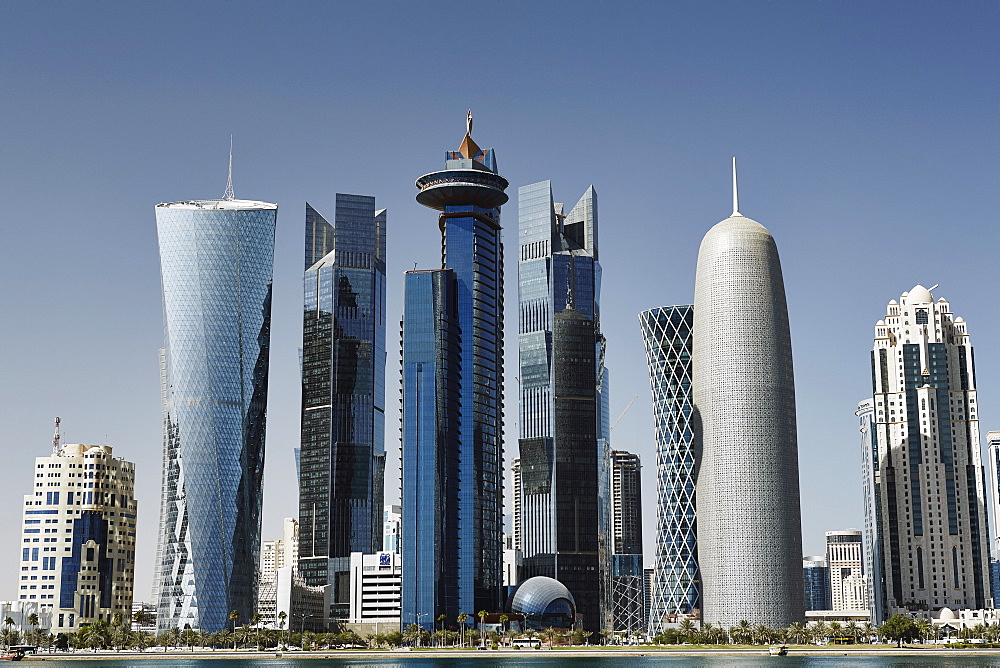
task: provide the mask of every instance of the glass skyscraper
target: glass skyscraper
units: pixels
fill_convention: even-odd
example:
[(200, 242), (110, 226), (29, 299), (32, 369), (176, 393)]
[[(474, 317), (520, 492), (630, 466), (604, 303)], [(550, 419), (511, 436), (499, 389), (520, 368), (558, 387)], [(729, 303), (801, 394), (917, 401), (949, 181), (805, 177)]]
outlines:
[(822, 556), (805, 556), (803, 560), (803, 579), (805, 608), (807, 611), (832, 610), (830, 569), (826, 558)]
[(693, 305), (679, 305), (652, 309), (638, 314), (649, 367), (657, 448), (657, 522), (654, 588), (649, 623), (649, 634), (656, 635), (663, 631), (665, 623), (678, 614), (690, 614), (700, 609), (700, 589), (697, 547), (695, 488), (696, 431), (693, 424), (692, 383), (692, 351)]
[(458, 151), (447, 151), (445, 170), (419, 177), (417, 202), (439, 211), (438, 225), (442, 233), (442, 270), (407, 272), (402, 330), (403, 366), (402, 455), (402, 545), (403, 567), (402, 624), (418, 623), (428, 629), (442, 613), (452, 624), (459, 613), (500, 610), (502, 577), (503, 257), (499, 209), (507, 200), (507, 180), (497, 174), (493, 149), (480, 149), (471, 138), (471, 111), (468, 129)]
[(558, 580), (571, 591), (585, 628), (594, 632), (610, 626), (608, 488), (607, 416), (606, 411), (607, 387), (603, 362), (605, 341), (600, 329), (600, 294), (601, 272), (598, 255), (597, 196), (591, 186), (568, 214), (553, 199), (549, 180), (519, 188), (519, 276), (520, 430), (521, 521), (520, 527), (525, 577), (546, 576)]
[(161, 357), (164, 445), (159, 544), (154, 585), (158, 601), (158, 630), (189, 626), (212, 633), (227, 628), (229, 611), (236, 611), (244, 621), (254, 613), (260, 536), (274, 239), (277, 204), (231, 199), (162, 203), (155, 207), (160, 254), (166, 342)]
[(382, 548), (385, 397), (386, 331), (385, 294), (386, 211), (376, 211), (374, 197), (337, 193), (335, 218), (333, 226), (307, 202), (305, 228), (301, 443), (299, 465), (299, 573), (308, 586), (330, 586), (331, 618), (347, 618), (350, 605), (350, 553), (372, 553)]

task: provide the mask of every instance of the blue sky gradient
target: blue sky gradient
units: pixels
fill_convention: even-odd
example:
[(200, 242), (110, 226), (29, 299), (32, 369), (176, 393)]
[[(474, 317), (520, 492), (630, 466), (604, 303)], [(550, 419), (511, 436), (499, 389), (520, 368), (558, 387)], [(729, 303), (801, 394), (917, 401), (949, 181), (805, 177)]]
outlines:
[[(298, 440), (301, 272), (304, 202), (332, 217), (335, 192), (370, 194), (388, 211), (389, 323), (399, 322), (404, 270), (438, 265), (440, 243), (435, 214), (415, 203), (414, 178), (441, 167), (444, 153), (462, 140), (466, 108), (474, 108), (476, 142), (497, 151), (499, 172), (510, 180), (512, 200), (503, 213), (507, 251), (507, 457), (516, 455), (516, 187), (551, 178), (557, 199), (571, 206), (591, 183), (598, 192), (605, 331), (612, 382), (612, 420), (635, 394), (640, 397), (614, 431), (614, 446), (643, 456), (646, 562), (654, 556), (655, 452), (646, 365), (636, 314), (650, 307), (691, 302), (698, 245), (706, 230), (730, 213), (730, 157), (740, 158), (741, 210), (770, 229), (779, 246), (788, 294), (797, 387), (805, 552), (820, 553), (824, 531), (862, 526), (859, 441), (854, 409), (871, 391), (869, 360), (873, 327), (889, 301), (918, 283), (933, 285), (967, 321), (976, 355), (983, 432), (1000, 426), (1000, 370), (996, 278), (1000, 184), (1000, 6), (995, 2), (715, 2), (656, 3), (246, 2), (97, 3), (5, 2), (0, 23), (0, 271), (4, 317), (0, 326), (0, 441), (6, 465), (0, 481), (0, 540), (18, 544), (22, 495), (31, 491), (33, 457), (48, 454), (53, 416), (60, 415), (68, 442), (106, 443), (137, 464), (140, 523), (136, 599), (148, 599), (158, 511), (161, 446), (157, 351), (163, 341), (154, 209), (157, 202), (222, 196), (232, 133), (236, 196), (279, 202), (263, 537), (280, 537), (280, 518), (297, 514), (293, 449)], [(398, 334), (389, 324), (387, 497), (398, 497)], [(16, 568), (0, 574), (0, 599), (16, 597)]]

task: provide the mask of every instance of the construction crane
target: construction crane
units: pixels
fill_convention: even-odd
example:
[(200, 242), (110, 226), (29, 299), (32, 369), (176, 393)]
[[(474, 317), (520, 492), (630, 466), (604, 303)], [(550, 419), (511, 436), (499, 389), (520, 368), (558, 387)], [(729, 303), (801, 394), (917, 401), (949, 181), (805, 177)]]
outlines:
[(619, 415), (610, 428), (609, 432), (613, 430), (628, 411), (632, 406), (637, 399), (639, 395), (635, 395), (629, 402), (623, 411)]

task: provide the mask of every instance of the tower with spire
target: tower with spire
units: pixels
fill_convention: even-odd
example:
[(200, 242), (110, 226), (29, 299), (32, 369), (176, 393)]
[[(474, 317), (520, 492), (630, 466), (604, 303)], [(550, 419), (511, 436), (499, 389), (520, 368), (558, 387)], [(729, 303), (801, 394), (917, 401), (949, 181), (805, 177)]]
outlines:
[(735, 157), (733, 161), (733, 214), (706, 233), (699, 252), (695, 288), (692, 366), (695, 425), (700, 424), (702, 450), (697, 482), (698, 554), (702, 580), (702, 619), (729, 627), (743, 621), (780, 628), (803, 619), (802, 549), (795, 406), (791, 346), (783, 278), (775, 242), (766, 228), (739, 212)]
[(402, 330), (403, 364), (402, 454), (403, 560), (402, 623), (428, 626), (442, 614), (453, 621), (460, 612), (498, 611), (501, 601), (502, 527), (503, 285), (500, 207), (507, 202), (507, 180), (498, 174), (493, 149), (481, 149), (472, 138), (472, 111), (467, 115), (466, 132), (457, 151), (446, 151), (444, 169), (417, 178), (417, 202), (438, 212), (438, 226), (442, 235), (441, 269), (406, 272)]

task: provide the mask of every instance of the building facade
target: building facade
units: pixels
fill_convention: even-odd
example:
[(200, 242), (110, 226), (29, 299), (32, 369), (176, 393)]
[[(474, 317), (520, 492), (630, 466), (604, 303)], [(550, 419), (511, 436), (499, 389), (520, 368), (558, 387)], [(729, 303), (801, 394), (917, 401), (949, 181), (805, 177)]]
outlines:
[(611, 450), (612, 550), (611, 595), (613, 630), (645, 634), (648, 616), (645, 606), (643, 575), (641, 484), (641, 463), (638, 455), (620, 450)]
[(523, 552), (525, 577), (543, 576), (556, 579), (570, 590), (585, 629), (596, 632), (605, 626), (607, 612), (601, 604), (609, 597), (602, 587), (607, 578), (609, 550), (601, 484), (607, 477), (604, 449), (608, 432), (603, 406), (603, 353), (605, 341), (600, 329), (600, 270), (596, 192), (591, 186), (568, 214), (553, 198), (549, 180), (519, 188), (519, 353), (520, 375), (519, 493), (520, 523), (517, 528)]
[(874, 391), (873, 446), (877, 452), (873, 483), (878, 492), (877, 540), (884, 577), (886, 615), (902, 612), (926, 616), (943, 607), (980, 610), (992, 604), (989, 571), (989, 544), (980, 442), (973, 353), (965, 321), (951, 312), (949, 303), (942, 298), (935, 302), (930, 291), (919, 285), (888, 304), (886, 317), (876, 323), (872, 363)]
[(678, 615), (698, 615), (700, 611), (700, 579), (698, 566), (695, 491), (695, 464), (698, 442), (693, 423), (692, 378), (693, 305), (679, 305), (652, 309), (639, 314), (650, 377), (657, 453), (657, 503), (656, 548), (649, 635), (662, 634), (666, 621)]
[(400, 630), (402, 563), (402, 556), (397, 552), (382, 551), (374, 554), (352, 553), (351, 558), (351, 588), (349, 618), (348, 622), (354, 631), (362, 635), (373, 633), (384, 633)]
[(52, 455), (35, 458), (34, 491), (24, 496), (20, 561), (19, 602), (38, 603), (39, 609), (49, 615), (46, 627), (53, 633), (74, 633), (82, 627), (100, 621), (111, 623), (116, 614), (126, 621), (130, 618), (133, 599), (136, 523), (136, 501), (134, 497), (135, 468), (133, 463), (114, 457), (110, 446), (71, 444), (58, 445), (58, 431)]
[(831, 610), (831, 589), (830, 570), (826, 558), (822, 556), (805, 556), (803, 560), (803, 575), (805, 607), (806, 611), (823, 610)]
[(885, 580), (883, 575), (882, 552), (882, 537), (879, 528), (879, 519), (881, 499), (881, 489), (875, 482), (880, 466), (877, 436), (874, 427), (874, 399), (870, 398), (859, 403), (855, 414), (859, 421), (859, 429), (862, 452), (862, 486), (864, 501), (864, 516), (865, 524), (863, 544), (864, 570), (867, 580), (868, 601), (867, 606), (872, 623), (881, 624), (887, 619), (885, 604)]
[(308, 586), (331, 586), (331, 617), (347, 618), (350, 601), (350, 555), (355, 552), (372, 553), (382, 548), (383, 527), (386, 331), (386, 210), (376, 210), (374, 197), (337, 193), (334, 225), (306, 203), (305, 236), (301, 435), (299, 467), (300, 575)]
[(400, 548), (402, 511), (401, 505), (385, 505), (383, 513), (383, 527), (382, 550), (388, 552), (399, 552)]
[(159, 537), (153, 596), (158, 603), (158, 626), (161, 631), (186, 625), (212, 633), (227, 628), (229, 611), (237, 611), (242, 619), (250, 619), (256, 603), (256, 576), (259, 553), (267, 395), (274, 235), (277, 204), (229, 198), (157, 204), (155, 208), (159, 246), (164, 309), (165, 345), (161, 353), (164, 448)]
[(503, 450), (502, 446), (503, 388), (503, 251), (499, 218), (501, 205), (507, 201), (507, 180), (498, 174), (493, 149), (480, 149), (471, 138), (471, 111), (469, 125), (459, 150), (446, 152), (446, 169), (419, 177), (417, 202), (440, 212), (438, 222), (442, 235), (442, 270), (406, 272), (402, 331), (402, 443), (403, 569), (402, 624), (427, 623), (442, 614), (452, 620), (461, 612), (495, 611), (501, 608)]
[(855, 530), (826, 532), (827, 561), (830, 577), (831, 609), (835, 611), (848, 610), (865, 610), (869, 608), (868, 584), (864, 570), (864, 557), (862, 532)]
[(714, 226), (704, 237), (699, 251), (694, 304), (693, 383), (695, 421), (701, 423), (702, 443), (697, 485), (699, 566), (702, 578), (702, 620), (730, 627), (743, 620), (780, 629), (803, 618), (801, 522), (792, 352), (783, 279), (775, 241), (763, 226), (739, 213), (733, 160), (734, 210), (731, 216)]

